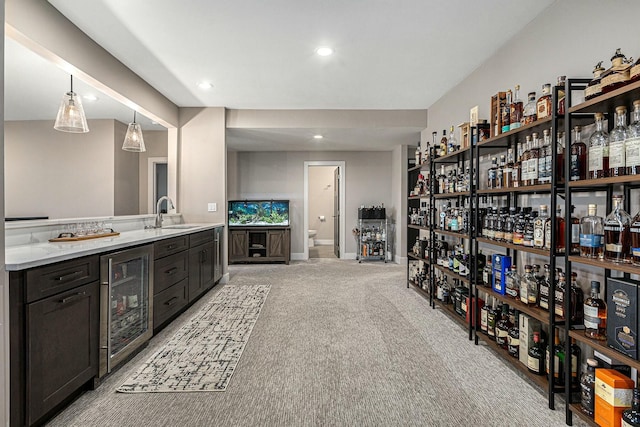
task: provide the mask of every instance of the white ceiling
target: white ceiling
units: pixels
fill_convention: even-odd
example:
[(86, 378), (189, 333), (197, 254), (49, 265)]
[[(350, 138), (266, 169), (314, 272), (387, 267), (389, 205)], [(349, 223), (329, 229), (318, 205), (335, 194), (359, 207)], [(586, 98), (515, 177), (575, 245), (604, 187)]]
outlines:
[[(497, 49), (554, 1), (496, 0), (471, 1), (465, 0), (249, 0), (233, 1), (211, 0), (48, 0), (52, 5), (108, 51), (179, 106), (222, 106), (239, 109), (426, 109), (492, 55)], [(305, 130), (257, 131), (253, 132), (231, 132), (231, 147), (251, 150), (252, 142), (264, 137), (275, 150), (281, 138), (283, 146), (295, 145), (295, 137), (304, 148)], [(335, 48), (335, 55), (320, 58), (313, 51), (322, 44)], [(198, 89), (197, 82), (209, 80), (215, 87), (206, 91)], [(357, 139), (357, 130), (346, 130), (353, 135), (335, 136), (342, 141)], [(365, 149), (372, 144), (370, 138), (355, 145), (353, 149)], [(385, 135), (381, 138), (392, 138), (395, 131)]]

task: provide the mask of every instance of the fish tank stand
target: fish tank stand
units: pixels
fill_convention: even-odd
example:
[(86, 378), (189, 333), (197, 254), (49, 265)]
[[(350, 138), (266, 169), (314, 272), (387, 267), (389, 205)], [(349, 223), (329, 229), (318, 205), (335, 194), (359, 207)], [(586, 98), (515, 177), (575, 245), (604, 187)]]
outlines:
[(229, 264), (242, 263), (255, 263), (282, 262), (289, 265), (290, 259), (290, 227), (229, 227)]

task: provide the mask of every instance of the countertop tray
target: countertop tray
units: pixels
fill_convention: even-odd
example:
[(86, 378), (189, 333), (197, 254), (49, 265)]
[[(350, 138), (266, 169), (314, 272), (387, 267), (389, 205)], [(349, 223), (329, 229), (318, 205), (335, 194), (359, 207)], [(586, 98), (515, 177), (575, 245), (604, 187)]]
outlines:
[(109, 233), (99, 234), (79, 236), (65, 237), (60, 237), (49, 239), (49, 242), (70, 242), (86, 240), (100, 238), (109, 237), (113, 237), (121, 234), (118, 232), (111, 232)]

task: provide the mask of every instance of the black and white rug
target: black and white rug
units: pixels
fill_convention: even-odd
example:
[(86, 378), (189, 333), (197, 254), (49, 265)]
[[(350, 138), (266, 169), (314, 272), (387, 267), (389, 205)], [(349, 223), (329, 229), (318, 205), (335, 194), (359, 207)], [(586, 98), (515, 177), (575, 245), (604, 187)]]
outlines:
[(170, 392), (224, 391), (227, 386), (236, 367), (269, 292), (271, 285), (227, 285), (216, 294), (212, 301), (203, 306), (163, 347), (156, 352), (128, 379), (116, 390), (125, 393)]

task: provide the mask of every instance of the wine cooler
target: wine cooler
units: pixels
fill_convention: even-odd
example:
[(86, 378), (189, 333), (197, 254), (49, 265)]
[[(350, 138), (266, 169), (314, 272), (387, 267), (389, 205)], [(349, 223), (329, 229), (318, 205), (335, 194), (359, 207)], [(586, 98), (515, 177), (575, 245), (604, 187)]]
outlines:
[(103, 377), (152, 337), (153, 329), (153, 323), (152, 299), (153, 245), (139, 247), (101, 256), (101, 288), (100, 337), (100, 365), (99, 376)]

